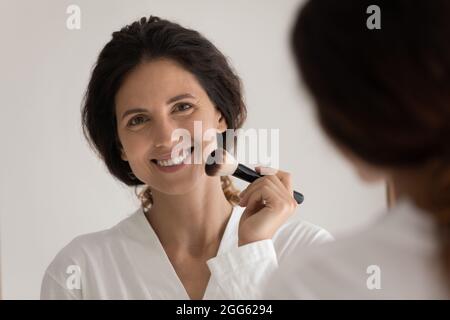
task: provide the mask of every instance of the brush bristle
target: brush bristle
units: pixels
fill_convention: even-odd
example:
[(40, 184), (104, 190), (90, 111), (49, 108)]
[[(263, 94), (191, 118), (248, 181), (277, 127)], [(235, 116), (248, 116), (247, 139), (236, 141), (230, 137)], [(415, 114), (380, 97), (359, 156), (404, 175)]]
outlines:
[(233, 156), (223, 149), (217, 149), (211, 153), (207, 160), (205, 167), (205, 171), (208, 176), (226, 176), (231, 175), (235, 172), (238, 165), (237, 161), (235, 160)]

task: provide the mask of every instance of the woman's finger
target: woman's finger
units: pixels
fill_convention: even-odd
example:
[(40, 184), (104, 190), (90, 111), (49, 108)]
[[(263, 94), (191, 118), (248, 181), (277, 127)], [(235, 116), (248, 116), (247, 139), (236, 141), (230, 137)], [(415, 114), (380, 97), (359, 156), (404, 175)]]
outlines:
[(285, 198), (276, 187), (272, 184), (265, 184), (249, 193), (246, 202), (246, 209), (250, 214), (254, 213), (258, 211), (264, 207), (279, 209), (283, 207), (283, 203), (287, 202)]
[(267, 175), (267, 177), (272, 177), (272, 181), (276, 181), (275, 180), (276, 177), (288, 191), (293, 194), (293, 189), (291, 175), (287, 172), (281, 170), (277, 170), (269, 167), (257, 167), (254, 169), (256, 169), (258, 173), (265, 172), (271, 172), (272, 170), (273, 174), (271, 175)]
[(249, 196), (255, 192), (255, 191), (265, 187), (269, 187), (275, 189), (280, 188), (274, 184), (268, 177), (263, 177), (258, 179), (251, 184), (241, 193), (240, 198), (241, 198), (240, 205), (246, 206), (245, 205), (247, 204)]
[(267, 179), (259, 178), (258, 179), (254, 181), (254, 182), (247, 186), (247, 188), (243, 190), (240, 194), (240, 199), (245, 198), (247, 193), (252, 191), (254, 188), (258, 188), (261, 184), (267, 183), (264, 181)]

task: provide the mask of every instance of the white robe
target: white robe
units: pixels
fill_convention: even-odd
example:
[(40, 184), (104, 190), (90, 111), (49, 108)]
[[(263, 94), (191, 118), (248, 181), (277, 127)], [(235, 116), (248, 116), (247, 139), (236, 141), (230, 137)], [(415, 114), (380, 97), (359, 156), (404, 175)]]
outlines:
[[(361, 232), (322, 246), (314, 250), (297, 249), (276, 271), (266, 285), (263, 297), (267, 299), (449, 299), (447, 284), (441, 272), (442, 261), (440, 254), (440, 247), (435, 224), (430, 214), (419, 209), (409, 199), (402, 199), (395, 208), (387, 212), (375, 223)], [(259, 268), (256, 264), (253, 268)]]
[[(133, 214), (110, 229), (77, 237), (59, 252), (46, 271), (42, 282), (41, 299), (190, 299), (176, 273), (156, 234), (147, 220), (141, 207)], [(236, 206), (233, 210), (220, 243), (217, 256), (207, 261), (211, 274), (203, 299), (257, 299), (261, 297), (261, 288), (281, 261), (291, 253), (294, 248), (319, 244), (333, 240), (332, 236), (326, 231), (316, 226), (298, 219), (292, 219), (278, 230), (273, 238), (238, 247), (238, 224), (244, 208)]]

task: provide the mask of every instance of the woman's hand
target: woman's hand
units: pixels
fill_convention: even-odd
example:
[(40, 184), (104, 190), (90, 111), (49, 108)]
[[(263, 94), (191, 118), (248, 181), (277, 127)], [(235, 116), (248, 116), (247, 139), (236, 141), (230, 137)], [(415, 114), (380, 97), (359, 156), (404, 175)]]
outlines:
[[(280, 226), (290, 217), (297, 207), (297, 203), (293, 197), (293, 191), (290, 174), (279, 170), (274, 175), (266, 175), (256, 180), (245, 189), (240, 195), (241, 199), (240, 206), (246, 207), (240, 220), (239, 229), (239, 247), (252, 242), (267, 239), (271, 239)], [(263, 168), (258, 166), (255, 170), (260, 173)], [(265, 171), (274, 169), (264, 167)]]

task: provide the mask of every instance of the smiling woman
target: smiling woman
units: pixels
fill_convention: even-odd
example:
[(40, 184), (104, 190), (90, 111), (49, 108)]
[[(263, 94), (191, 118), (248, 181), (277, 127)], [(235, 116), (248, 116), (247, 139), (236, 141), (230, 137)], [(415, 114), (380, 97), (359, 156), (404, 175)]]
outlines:
[[(292, 197), (292, 189), (289, 175), (283, 172), (258, 179), (247, 189), (242, 203), (247, 209), (237, 205), (240, 199), (229, 178), (211, 177), (205, 174), (205, 163), (190, 163), (183, 161), (199, 150), (204, 150), (212, 142), (194, 133), (195, 123), (201, 122), (203, 131), (212, 130), (226, 138), (225, 130), (239, 128), (246, 117), (240, 82), (223, 55), (213, 44), (198, 33), (157, 17), (141, 19), (113, 34), (113, 38), (103, 49), (93, 70), (86, 94), (82, 114), (84, 133), (113, 176), (129, 186), (144, 187), (140, 195), (142, 205), (135, 213), (112, 228), (104, 231), (77, 237), (58, 254), (45, 273), (41, 291), (41, 298), (78, 299), (148, 299), (253, 298), (258, 296), (259, 287), (292, 247), (327, 241), (332, 238), (326, 231), (305, 222), (284, 223), (294, 211), (296, 204)], [(191, 145), (179, 155), (172, 156), (176, 143), (172, 138), (175, 129), (187, 130), (192, 138)], [(237, 268), (244, 264), (258, 263), (258, 269), (248, 274), (240, 273)], [(80, 272), (76, 275), (67, 275), (74, 265)], [(75, 282), (79, 286), (67, 285), (75, 276), (82, 277)], [(238, 244), (257, 242), (251, 246)]]
[[(166, 194), (185, 194), (194, 188), (199, 188), (199, 181), (204, 180), (201, 185), (208, 185), (213, 188), (212, 183), (217, 183), (207, 179), (203, 173), (204, 169), (202, 164), (185, 165), (178, 160), (184, 160), (180, 154), (172, 160), (172, 152), (178, 141), (173, 141), (173, 131), (181, 128), (188, 131), (190, 137), (195, 137), (194, 130), (195, 121), (201, 122), (204, 130), (213, 129), (219, 133), (225, 131), (228, 126), (225, 118), (209, 97), (194, 75), (187, 71), (177, 62), (172, 59), (157, 57), (149, 61), (143, 62), (125, 77), (122, 84), (115, 97), (116, 114), (122, 115), (122, 119), (117, 121), (117, 130), (121, 146), (122, 160), (128, 162), (136, 176), (147, 184), (151, 194), (150, 202), (161, 193)], [(197, 141), (190, 141), (194, 149), (204, 150), (208, 142), (201, 139)], [(135, 108), (130, 106), (146, 106), (137, 110), (144, 110), (137, 113)], [(231, 101), (225, 104), (223, 108), (229, 108)], [(233, 127), (234, 119), (230, 119), (228, 123)], [(152, 210), (156, 210), (159, 205), (156, 202)], [(232, 196), (228, 201), (233, 202)], [(169, 175), (165, 173), (174, 173)]]
[[(190, 89), (182, 86), (195, 82), (197, 92), (200, 88), (203, 99), (207, 96), (209, 103), (219, 110), (228, 128), (240, 128), (246, 117), (246, 109), (242, 97), (240, 80), (232, 71), (224, 56), (212, 43), (205, 39), (196, 31), (183, 28), (176, 24), (152, 16), (148, 20), (144, 18), (113, 33), (113, 38), (105, 47), (100, 54), (86, 94), (83, 112), (83, 131), (93, 147), (99, 152), (110, 172), (121, 181), (130, 186), (142, 186), (146, 181), (135, 175), (139, 173), (132, 169), (133, 162), (123, 161), (120, 156), (123, 144), (119, 138), (123, 121), (127, 121), (128, 128), (146, 120), (144, 114), (132, 118), (128, 116), (138, 112), (146, 114), (151, 111), (143, 107), (148, 102), (142, 91), (155, 102), (157, 93), (159, 98), (167, 95), (166, 107), (181, 108), (196, 99), (188, 92), (176, 90)], [(222, 182), (223, 189), (228, 200), (234, 204), (238, 201), (237, 193), (228, 177), (223, 177)], [(145, 188), (139, 196), (145, 209), (149, 209), (153, 201), (152, 188)], [(148, 104), (149, 107), (158, 107), (160, 105)], [(168, 76), (164, 78), (165, 72), (168, 71)], [(182, 84), (178, 88), (173, 84)], [(174, 102), (180, 103), (173, 107)]]

